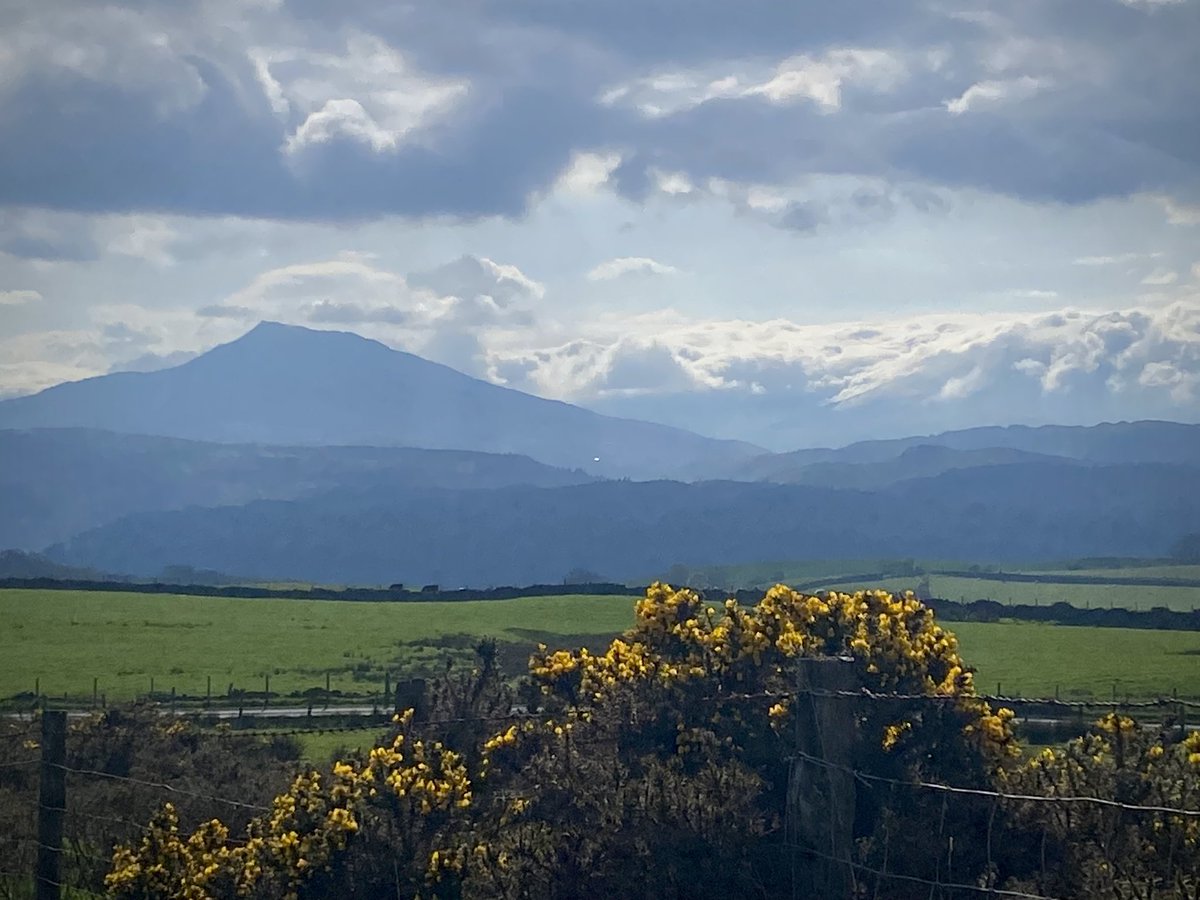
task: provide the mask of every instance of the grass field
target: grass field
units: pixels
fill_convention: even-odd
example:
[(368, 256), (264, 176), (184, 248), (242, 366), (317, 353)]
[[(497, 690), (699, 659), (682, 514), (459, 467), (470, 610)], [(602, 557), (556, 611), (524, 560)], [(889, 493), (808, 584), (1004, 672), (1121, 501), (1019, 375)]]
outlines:
[(155, 691), (204, 696), (210, 676), (214, 695), (224, 694), (232, 683), (237, 689), (261, 691), (268, 675), (272, 692), (287, 693), (323, 686), (328, 671), (331, 689), (364, 694), (382, 690), (385, 671), (394, 679), (441, 668), (446, 657), (467, 657), (472, 640), (487, 634), (505, 640), (512, 654), (525, 655), (537, 641), (556, 642), (571, 634), (573, 643), (621, 631), (632, 622), (632, 600), (628, 597), (567, 596), (467, 602), (364, 603), (296, 600), (253, 600), (91, 592), (2, 590), (0, 602), (0, 698), (34, 689), (36, 678), (44, 695), (91, 696), (94, 677), (109, 700), (126, 700), (148, 692), (153, 677)]
[(1153, 565), (1138, 567), (1128, 567), (1113, 569), (1049, 569), (1045, 570), (1029, 569), (1019, 569), (1013, 571), (1027, 571), (1032, 574), (1045, 575), (1058, 575), (1098, 577), (1113, 581), (1134, 580), (1141, 578), (1164, 578), (1200, 580), (1200, 565)]
[[(36, 678), (44, 694), (90, 697), (94, 678), (109, 700), (125, 700), (147, 693), (153, 676), (156, 691), (203, 696), (210, 675), (215, 696), (224, 694), (228, 686), (259, 691), (270, 674), (272, 692), (289, 693), (322, 686), (328, 671), (332, 689), (367, 695), (382, 690), (385, 671), (393, 679), (440, 670), (446, 658), (466, 659), (473, 641), (484, 634), (501, 639), (511, 671), (521, 670), (523, 658), (537, 641), (559, 646), (598, 645), (631, 623), (633, 599), (625, 597), (564, 596), (498, 601), (406, 603), (364, 603), (294, 600), (249, 600), (110, 593), (4, 590), (0, 596), (0, 699), (33, 689)], [(1179, 692), (1182, 696), (1200, 697), (1200, 633), (1066, 627), (1034, 623), (953, 623), (967, 661), (978, 669), (980, 689), (991, 692), (999, 681), (1005, 691), (1051, 696), (1057, 686), (1064, 696), (1110, 696), (1115, 681), (1119, 695), (1148, 696)]]
[(1063, 698), (1110, 698), (1115, 683), (1118, 697), (1166, 696), (1177, 690), (1181, 697), (1200, 698), (1200, 633), (1068, 626), (1026, 622), (948, 623), (948, 627), (958, 635), (963, 658), (977, 669), (976, 680), (979, 692), (994, 693), (998, 681), (1005, 695), (1052, 697), (1058, 687)]
[[(1041, 584), (958, 577), (933, 574), (928, 576), (931, 594), (942, 599), (971, 601), (981, 599), (989, 599), (1004, 603), (1022, 603), (1047, 605), (1062, 601), (1081, 608), (1122, 607), (1135, 610), (1147, 610), (1157, 606), (1187, 612), (1200, 607), (1200, 588), (1146, 586), (1115, 583), (1098, 585), (1060, 584)], [(883, 587), (893, 591), (913, 590), (920, 579), (914, 575), (889, 579), (868, 585), (831, 585), (842, 591), (858, 587)]]
[(298, 735), (303, 751), (303, 759), (315, 765), (323, 765), (343, 756), (345, 751), (351, 751), (359, 749), (368, 749), (376, 745), (381, 737), (387, 735), (388, 728), (374, 727), (341, 732), (313, 733)]

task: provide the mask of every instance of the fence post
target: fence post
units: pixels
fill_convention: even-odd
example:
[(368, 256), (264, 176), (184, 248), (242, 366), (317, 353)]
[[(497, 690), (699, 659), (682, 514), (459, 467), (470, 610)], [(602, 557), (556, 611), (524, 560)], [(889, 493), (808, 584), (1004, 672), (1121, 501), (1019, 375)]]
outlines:
[(855, 700), (839, 694), (860, 689), (852, 660), (846, 658), (804, 658), (798, 661), (797, 686), (792, 712), (796, 727), (797, 755), (791, 767), (787, 810), (789, 843), (803, 855), (807, 849), (809, 858), (793, 876), (802, 895), (832, 898), (850, 898), (854, 881), (852, 863), (856, 787), (852, 770), (857, 737)]
[(66, 711), (43, 711), (41, 745), (41, 762), (38, 807), (38, 846), (35, 879), (35, 900), (60, 900), (60, 857), (63, 837), (63, 821), (66, 804), (65, 765)]

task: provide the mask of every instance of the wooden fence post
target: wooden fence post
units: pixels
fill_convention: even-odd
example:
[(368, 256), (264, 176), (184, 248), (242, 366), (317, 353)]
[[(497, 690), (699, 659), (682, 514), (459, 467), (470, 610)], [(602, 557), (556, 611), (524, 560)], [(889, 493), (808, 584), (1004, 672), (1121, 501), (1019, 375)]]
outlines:
[(860, 688), (852, 660), (845, 658), (804, 658), (798, 661), (797, 690), (791, 709), (795, 723), (797, 754), (791, 766), (788, 795), (788, 841), (803, 862), (792, 875), (803, 897), (850, 898), (854, 882), (853, 859), (853, 836), (856, 796), (853, 768), (857, 740), (856, 701), (843, 692), (854, 693)]
[(426, 683), (424, 678), (413, 678), (402, 681), (397, 681), (393, 697), (394, 705), (394, 712), (400, 713), (409, 708), (414, 709), (414, 718), (418, 721), (424, 721), (426, 713)]
[(38, 802), (38, 843), (35, 879), (35, 900), (60, 900), (61, 851), (63, 838), (63, 822), (66, 804), (65, 763), (66, 711), (43, 711), (41, 745), (41, 763)]

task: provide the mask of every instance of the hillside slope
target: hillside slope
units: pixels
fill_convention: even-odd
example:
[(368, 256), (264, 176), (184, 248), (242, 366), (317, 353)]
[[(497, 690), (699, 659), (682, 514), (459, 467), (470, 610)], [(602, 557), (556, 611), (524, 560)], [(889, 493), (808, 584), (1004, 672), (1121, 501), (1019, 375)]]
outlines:
[(53, 387), (38, 394), (0, 402), (0, 429), (59, 427), (82, 427), (207, 441), (288, 445), (341, 445), (396, 446), (522, 454), (547, 464), (619, 477), (658, 477), (689, 470), (701, 472), (764, 452), (753, 445), (708, 438), (669, 426), (604, 416), (566, 403), (544, 399), (476, 379), (449, 368), (355, 335), (264, 322), (236, 341), (218, 347), (178, 367), (147, 373), (118, 373)]
[(875, 492), (763, 483), (604, 482), (556, 488), (509, 487), (492, 491), (400, 490), (389, 493), (334, 492), (298, 502), (257, 502), (245, 506), (138, 515), (86, 533), (47, 552), (61, 563), (148, 574), (181, 563), (256, 576), (342, 583), (436, 582), (448, 586), (554, 581), (578, 566), (611, 578), (639, 577), (681, 563), (689, 566), (742, 563), (766, 559), (852, 559), (898, 557), (1007, 560), (1032, 560), (1085, 556), (1162, 554), (1181, 534), (1200, 530), (1200, 468), (1155, 464), (1083, 467), (1033, 463), (960, 470), (908, 481)]
[[(1169, 463), (1186, 465), (1200, 463), (1200, 425), (1158, 421), (1102, 423), (1094, 426), (994, 426), (947, 432), (933, 435), (860, 442), (839, 448), (815, 448), (765, 455), (731, 465), (725, 476), (742, 480), (763, 480), (784, 483), (822, 483), (824, 477), (839, 483), (883, 483), (952, 469), (1032, 460), (1038, 457), (1054, 457), (1089, 464)], [(853, 472), (849, 466), (877, 467)], [(835, 466), (841, 468), (822, 470), (816, 466)]]
[(477, 453), (465, 451), (358, 447), (289, 447), (219, 444), (82, 429), (44, 429), (0, 432), (0, 547), (38, 549), (132, 513), (197, 506), (238, 505), (258, 499), (295, 499), (334, 489), (387, 490), (403, 487), (492, 488), (514, 485), (553, 487), (593, 481), (586, 473), (553, 468), (522, 456)]

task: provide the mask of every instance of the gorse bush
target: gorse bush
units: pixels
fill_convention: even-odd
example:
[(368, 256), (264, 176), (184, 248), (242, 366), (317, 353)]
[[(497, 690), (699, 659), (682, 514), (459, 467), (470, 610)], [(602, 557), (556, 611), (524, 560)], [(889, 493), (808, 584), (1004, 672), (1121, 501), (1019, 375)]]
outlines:
[[(1024, 761), (1014, 736), (1011, 710), (995, 710), (975, 695), (971, 671), (959, 656), (956, 641), (916, 598), (879, 592), (807, 595), (777, 585), (754, 606), (708, 602), (697, 593), (656, 583), (636, 605), (635, 625), (602, 652), (538, 649), (515, 701), (495, 666), (495, 645), (480, 645), (477, 669), (434, 682), (419, 714), (402, 713), (388, 742), (334, 764), (330, 773), (304, 772), (237, 836), (216, 820), (184, 833), (172, 808), (164, 808), (139, 843), (118, 847), (106, 884), (111, 895), (124, 900), (290, 897), (538, 898), (792, 896), (798, 856), (786, 839), (797, 732), (806, 727), (795, 689), (798, 659), (846, 657), (861, 687), (893, 698), (875, 703), (844, 696), (855, 735), (853, 767), (893, 786), (858, 792), (854, 816), (857, 862), (866, 867), (935, 882), (942, 873), (941, 835), (957, 836), (953, 879), (979, 885), (1047, 888), (1046, 853), (1060, 866), (1052, 876), (1061, 896), (1158, 896), (1119, 892), (1134, 881), (1170, 878), (1194, 891), (1196, 821), (1168, 822), (1144, 836), (1151, 823), (1128, 820), (1116, 840), (1106, 809), (1072, 811), (1073, 821), (1045, 804), (959, 805), (893, 785), (923, 780), (1052, 796), (1082, 791), (1195, 804), (1200, 747), (1149, 743), (1122, 718), (1065, 750)], [(872, 886), (879, 897), (929, 896), (928, 887), (904, 882)], [(1097, 875), (1100, 855), (1129, 847), (1121, 870)], [(1192, 852), (1191, 869), (1162, 862)]]

